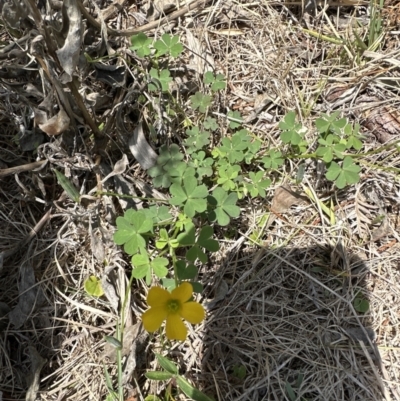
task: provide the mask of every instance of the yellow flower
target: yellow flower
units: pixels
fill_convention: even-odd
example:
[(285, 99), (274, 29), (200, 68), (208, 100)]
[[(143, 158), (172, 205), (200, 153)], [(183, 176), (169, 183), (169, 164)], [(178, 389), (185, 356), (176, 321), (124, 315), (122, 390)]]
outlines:
[(160, 287), (154, 287), (150, 288), (147, 298), (147, 302), (150, 307), (142, 316), (143, 325), (146, 331), (153, 332), (160, 328), (164, 320), (166, 320), (166, 336), (171, 340), (177, 340), (184, 341), (187, 336), (187, 329), (182, 320), (182, 318), (193, 324), (198, 324), (205, 318), (205, 312), (203, 306), (197, 302), (188, 302), (192, 296), (193, 290), (192, 286), (189, 282), (184, 282), (171, 292), (171, 293)]

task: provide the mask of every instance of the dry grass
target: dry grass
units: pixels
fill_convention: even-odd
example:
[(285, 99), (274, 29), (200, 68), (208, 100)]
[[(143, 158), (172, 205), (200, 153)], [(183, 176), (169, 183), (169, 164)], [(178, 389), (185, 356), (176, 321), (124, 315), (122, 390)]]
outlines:
[[(307, 164), (305, 182), (296, 188), (307, 200), (304, 189), (311, 189), (319, 200), (334, 200), (336, 221), (332, 223), (312, 198), (275, 215), (269, 210), (278, 186), (292, 181), (298, 168), (293, 162), (275, 176), (276, 186), (270, 188), (266, 199), (242, 204), (242, 219), (222, 234), (221, 251), (208, 265), (201, 268), (200, 277), (206, 288), (202, 301), (210, 300), (224, 288), (228, 292), (210, 309), (205, 323), (193, 329), (187, 343), (174, 346), (170, 354), (198, 387), (217, 400), (298, 400), (367, 401), (400, 400), (400, 279), (399, 210), (400, 194), (398, 153), (381, 148), (379, 132), (389, 132), (392, 139), (400, 139), (397, 124), (399, 64), (399, 9), (394, 2), (385, 4), (386, 19), (385, 34), (367, 57), (361, 56), (354, 43), (355, 31), (361, 38), (369, 29), (365, 6), (318, 7), (316, 18), (302, 17), (301, 6), (263, 0), (259, 2), (216, 2), (157, 29), (156, 34), (172, 29), (190, 49), (194, 46), (188, 30), (201, 45), (199, 49), (216, 70), (225, 74), (229, 85), (213, 111), (218, 114), (238, 109), (245, 118), (251, 116), (263, 99), (265, 107), (247, 125), (267, 146), (279, 144), (278, 123), (288, 110), (296, 110), (308, 132), (310, 148), (314, 141), (313, 122), (319, 113), (339, 109), (346, 116), (362, 125), (370, 155), (362, 160), (364, 169), (360, 184), (336, 193), (317, 177), (315, 164)], [(14, 309), (23, 298), (26, 315), (19, 327), (5, 319), (1, 319), (0, 350), (0, 388), (4, 400), (22, 400), (33, 381), (29, 375), (36, 359), (32, 347), (46, 360), (41, 371), (36, 400), (104, 400), (107, 393), (103, 364), (115, 378), (115, 364), (105, 359), (103, 336), (115, 334), (117, 310), (107, 301), (88, 298), (83, 289), (84, 280), (91, 275), (104, 276), (104, 258), (115, 271), (114, 283), (118, 295), (123, 294), (126, 278), (122, 272), (130, 263), (112, 241), (114, 219), (126, 206), (107, 197), (78, 206), (62, 196), (48, 167), (68, 166), (87, 193), (105, 176), (120, 157), (123, 144), (114, 141), (107, 159), (96, 169), (84, 142), (61, 144), (57, 138), (50, 138), (53, 147), (43, 147), (41, 156), (50, 161), (40, 176), (29, 171), (0, 178), (0, 213), (3, 229), (0, 236), (0, 251), (4, 257), (0, 278), (0, 301)], [(33, 152), (22, 152), (15, 141), (18, 130), (15, 119), (26, 114), (25, 106), (9, 86), (0, 83), (1, 169), (32, 163), (35, 159)], [(153, 386), (143, 379), (143, 371), (156, 367), (151, 353), (143, 351), (143, 360), (126, 386), (128, 394), (142, 400), (145, 394), (164, 390), (164, 385)], [(137, 322), (144, 307), (144, 285), (137, 283), (132, 293), (127, 325)], [(328, 94), (334, 87), (346, 85), (356, 88), (351, 97), (340, 104)], [(359, 293), (369, 300), (370, 310), (363, 315), (354, 311), (353, 301)], [(133, 20), (129, 10), (123, 10), (114, 22), (118, 30), (129, 27)], [(33, 271), (32, 284), (22, 295), (17, 289), (22, 277)], [(312, 35), (310, 31), (334, 38), (347, 39), (345, 47)], [(343, 16), (363, 15), (360, 26), (343, 22)], [(382, 127), (379, 118), (370, 114), (378, 109), (378, 117), (392, 113), (391, 121)], [(125, 176), (147, 179), (135, 165)], [(201, 76), (193, 73), (187, 80), (201, 87)], [(244, 378), (238, 378), (234, 368), (243, 366), (247, 370)], [(42, 226), (38, 225), (53, 201), (52, 211)], [(159, 350), (160, 345), (153, 339), (146, 351)], [(129, 45), (124, 38), (115, 38), (122, 50)], [(388, 216), (383, 225), (373, 221), (383, 213)], [(384, 171), (372, 167), (383, 160), (388, 168)], [(262, 219), (268, 212), (276, 219), (268, 224)], [(118, 108), (118, 98), (110, 109), (114, 114)], [(174, 136), (179, 123), (166, 133)], [(3, 30), (3, 41), (10, 40), (10, 35)], [(32, 235), (32, 227), (38, 227), (37, 235)]]

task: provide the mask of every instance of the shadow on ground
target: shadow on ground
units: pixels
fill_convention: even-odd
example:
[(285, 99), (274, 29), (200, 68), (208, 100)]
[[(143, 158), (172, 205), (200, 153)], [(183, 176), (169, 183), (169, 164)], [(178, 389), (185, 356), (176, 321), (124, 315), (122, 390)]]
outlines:
[(216, 275), (216, 286), (224, 293), (224, 286), (227, 292), (223, 300), (216, 304), (212, 304), (209, 314), (203, 352), (203, 372), (206, 383), (211, 385), (203, 390), (219, 400), (246, 401), (254, 400), (295, 401), (317, 400), (370, 401), (384, 400), (386, 392), (381, 377), (381, 360), (375, 341), (375, 330), (370, 325), (369, 312), (363, 313), (356, 311), (368, 305), (368, 282), (370, 273), (367, 265), (356, 256), (349, 253), (341, 246), (334, 248), (322, 245), (322, 240), (320, 244), (302, 249), (289, 247), (264, 250), (254, 256), (234, 254)]

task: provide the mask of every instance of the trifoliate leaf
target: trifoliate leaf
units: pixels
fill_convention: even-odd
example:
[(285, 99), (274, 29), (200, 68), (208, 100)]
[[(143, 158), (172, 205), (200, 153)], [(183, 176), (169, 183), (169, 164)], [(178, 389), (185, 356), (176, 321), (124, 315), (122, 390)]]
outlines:
[(360, 178), (359, 174), (361, 170), (359, 166), (355, 164), (353, 160), (350, 156), (346, 156), (343, 161), (341, 166), (335, 162), (331, 162), (328, 169), (326, 174), (326, 178), (331, 181), (334, 181), (337, 187), (341, 189), (348, 185), (354, 184), (358, 182)]
[(196, 212), (200, 213), (206, 210), (207, 204), (206, 198), (208, 194), (208, 189), (204, 184), (200, 185), (197, 185), (197, 181), (190, 177), (186, 177), (183, 181), (183, 187), (179, 184), (172, 184), (170, 188), (170, 192), (172, 196), (170, 200), (170, 204), (177, 206), (184, 205), (184, 213), (189, 217), (194, 217)]
[(174, 58), (178, 57), (183, 51), (183, 45), (179, 41), (179, 37), (170, 35), (166, 33), (166, 34), (162, 35), (161, 39), (156, 41), (154, 44), (154, 47), (157, 51), (156, 55), (161, 56), (166, 54), (170, 54)]
[(149, 47), (152, 41), (152, 40), (147, 37), (144, 33), (140, 33), (131, 37), (131, 41), (132, 47), (130, 48), (132, 51), (136, 51), (136, 53), (139, 57), (143, 57), (147, 55), (150, 55), (151, 51)]
[(202, 94), (201, 92), (196, 92), (196, 94), (190, 97), (191, 105), (192, 103), (192, 108), (195, 110), (199, 109), (199, 112), (204, 113), (208, 110), (207, 109), (211, 104), (212, 99), (211, 96)]
[(229, 224), (231, 218), (237, 218), (240, 214), (240, 208), (236, 204), (238, 198), (236, 193), (229, 193), (222, 188), (218, 186), (213, 192), (211, 196), (208, 197), (208, 202), (214, 209), (209, 212), (209, 217), (211, 221), (217, 221), (221, 226), (225, 226)]
[(130, 209), (126, 211), (124, 216), (116, 219), (117, 230), (114, 235), (114, 242), (118, 245), (124, 245), (124, 249), (127, 254), (132, 255), (136, 253), (141, 248), (145, 248), (146, 242), (142, 234), (152, 232), (153, 228), (153, 221), (147, 218), (146, 214), (142, 211), (137, 211)]

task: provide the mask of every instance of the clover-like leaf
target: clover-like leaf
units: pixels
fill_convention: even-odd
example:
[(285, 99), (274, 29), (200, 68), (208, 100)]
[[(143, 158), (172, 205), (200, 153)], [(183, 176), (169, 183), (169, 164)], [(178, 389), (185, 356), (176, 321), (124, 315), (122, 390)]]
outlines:
[(179, 37), (170, 35), (166, 33), (166, 34), (162, 35), (161, 39), (156, 41), (154, 44), (154, 47), (157, 51), (156, 55), (161, 56), (166, 54), (170, 54), (174, 58), (178, 57), (183, 51), (183, 45), (179, 41)]
[(208, 197), (208, 201), (211, 207), (215, 208), (209, 212), (209, 217), (210, 221), (217, 221), (219, 225), (224, 226), (228, 225), (230, 221), (230, 218), (237, 218), (240, 214), (240, 208), (236, 204), (238, 198), (236, 193), (229, 193), (220, 187), (216, 187), (211, 196)]
[(130, 49), (133, 51), (136, 51), (136, 53), (139, 57), (143, 57), (147, 55), (150, 55), (151, 52), (150, 47), (152, 40), (145, 35), (143, 32), (140, 33), (131, 37), (131, 43), (132, 45)]
[(147, 276), (150, 270), (150, 261), (148, 256), (147, 253), (143, 253), (145, 254), (137, 254), (133, 255), (131, 261), (133, 268), (132, 272), (132, 276), (137, 279), (139, 279), (143, 278)]
[(337, 111), (329, 115), (325, 113), (322, 113), (320, 117), (316, 120), (315, 124), (317, 128), (318, 131), (322, 134), (328, 133), (331, 129), (332, 125), (337, 119), (339, 115), (339, 111)]
[(169, 148), (165, 145), (160, 148), (160, 153), (156, 161), (156, 165), (152, 167), (148, 170), (148, 174), (153, 178), (153, 185), (156, 187), (161, 187), (168, 188), (171, 184), (171, 173), (173, 176), (176, 166), (180, 163), (184, 156), (181, 152), (177, 144), (172, 144)]
[[(172, 80), (169, 70), (163, 70), (159, 71), (156, 69), (152, 68), (149, 73), (151, 77), (160, 82), (162, 91), (166, 93), (169, 89), (169, 84)], [(155, 83), (151, 82), (148, 86), (150, 91), (155, 91), (159, 90), (158, 85)]]
[(283, 131), (281, 134), (281, 139), (283, 143), (289, 143), (293, 145), (299, 145), (301, 141), (304, 134), (302, 125), (296, 122), (296, 115), (294, 111), (291, 111), (286, 114), (284, 118), (279, 124), (279, 128)]
[(196, 92), (195, 94), (190, 97), (191, 104), (193, 109), (196, 110), (198, 109), (200, 113), (204, 113), (208, 110), (207, 109), (211, 104), (212, 99), (211, 96), (202, 94), (201, 92)]
[(326, 163), (330, 163), (333, 159), (335, 157), (342, 159), (343, 157), (343, 153), (346, 149), (346, 145), (342, 143), (338, 143), (339, 139), (337, 135), (328, 134), (326, 139), (321, 138), (317, 141), (322, 145), (318, 147), (316, 151), (316, 154), (321, 157)]
[(248, 148), (246, 153), (245, 154), (245, 161), (247, 164), (251, 164), (251, 163), (256, 156), (257, 152), (261, 149), (262, 143), (260, 139), (256, 138), (256, 139), (248, 144)]
[(181, 260), (177, 261), (176, 265), (177, 275), (179, 280), (189, 280), (193, 279), (197, 276), (198, 272), (198, 268), (193, 264), (186, 265), (185, 261)]
[(186, 130), (186, 135), (187, 133), (188, 137), (184, 142), (187, 148), (187, 152), (190, 154), (196, 151), (201, 149), (205, 146), (209, 144), (209, 141), (210, 133), (206, 131), (201, 131), (198, 127), (194, 127)]
[(273, 149), (270, 149), (267, 156), (263, 157), (261, 160), (264, 165), (265, 168), (269, 169), (269, 168), (273, 169), (277, 169), (282, 165), (284, 164), (284, 160), (280, 151), (277, 151)]
[(143, 210), (147, 217), (147, 218), (152, 219), (155, 224), (166, 221), (170, 220), (173, 216), (169, 213), (169, 209), (167, 206), (163, 205), (161, 206), (153, 205), (148, 208), (144, 209)]
[(208, 259), (203, 249), (204, 248), (210, 252), (215, 252), (219, 249), (219, 245), (217, 241), (211, 238), (213, 235), (213, 231), (212, 227), (208, 226), (202, 227), (196, 240), (195, 232), (196, 230), (193, 224), (187, 227), (189, 228), (185, 232), (180, 234), (177, 238), (178, 241), (181, 246), (190, 246), (190, 247), (186, 254), (186, 259), (193, 262), (198, 258), (202, 263), (206, 263)]
[(266, 174), (262, 171), (260, 171), (256, 173), (252, 172), (249, 173), (249, 177), (251, 181), (252, 182), (248, 184), (248, 188), (251, 196), (255, 197), (259, 195), (263, 197), (265, 197), (265, 189), (269, 187), (271, 183), (271, 179), (264, 179), (264, 174)]
[(337, 187), (341, 189), (348, 185), (354, 184), (358, 182), (360, 177), (359, 174), (361, 170), (359, 166), (355, 164), (353, 160), (350, 156), (346, 156), (343, 161), (341, 166), (332, 160), (326, 173), (326, 178), (331, 181), (334, 181)]
[(206, 154), (204, 151), (200, 151), (192, 154), (192, 159), (188, 164), (195, 169), (199, 180), (201, 180), (203, 176), (209, 177), (211, 176), (213, 172), (212, 165), (214, 164), (214, 160), (211, 158), (205, 158)]
[(218, 176), (217, 183), (222, 186), (223, 189), (227, 191), (229, 190), (233, 190), (237, 187), (235, 182), (242, 168), (238, 165), (230, 165), (228, 164), (218, 169)]
[(203, 124), (205, 129), (213, 131), (217, 130), (219, 126), (218, 127), (217, 121), (215, 118), (208, 116), (204, 122), (204, 124)]
[(161, 257), (157, 257), (152, 260), (151, 265), (152, 268), (155, 275), (159, 278), (163, 278), (167, 275), (168, 271), (167, 267), (168, 263), (168, 259)]
[(222, 138), (221, 144), (219, 148), (223, 155), (225, 155), (231, 164), (243, 161), (245, 157), (245, 150), (248, 148), (251, 138), (248, 134), (247, 130), (243, 129), (243, 130), (237, 132), (230, 138)]
[(214, 75), (211, 71), (207, 71), (204, 76), (204, 83), (207, 84), (211, 84), (211, 90), (215, 92), (216, 91), (221, 90), (226, 88), (225, 76), (222, 74), (218, 74)]
[(142, 234), (152, 232), (153, 228), (153, 221), (147, 218), (145, 212), (130, 209), (125, 212), (124, 217), (118, 217), (116, 220), (117, 230), (114, 235), (114, 242), (118, 245), (124, 245), (124, 249), (127, 254), (132, 255), (136, 253), (141, 248), (145, 247), (146, 242)]
[(195, 175), (196, 171), (194, 168), (190, 166), (186, 163), (182, 161), (183, 162), (176, 163), (176, 164), (173, 169), (169, 169), (168, 173), (169, 173), (172, 184), (173, 183), (181, 184), (185, 177), (191, 177), (189, 178), (195, 179)]
[(195, 180), (190, 177), (185, 177), (183, 181), (183, 187), (179, 184), (172, 184), (170, 188), (170, 192), (172, 196), (169, 203), (176, 206), (180, 206), (184, 205), (183, 209), (185, 214), (189, 217), (194, 217), (196, 212), (200, 213), (206, 210), (207, 204), (206, 198), (208, 194), (208, 189), (204, 184), (200, 185), (197, 185), (197, 180)]
[(361, 135), (359, 131), (360, 129), (360, 125), (355, 123), (354, 128), (349, 124), (344, 128), (344, 132), (346, 139), (347, 137), (346, 149), (354, 148), (355, 150), (359, 150), (363, 147), (361, 139), (363, 139), (363, 135)]
[(168, 263), (168, 259), (162, 257), (158, 257), (150, 261), (149, 257), (146, 251), (143, 250), (143, 253), (139, 254), (133, 255), (132, 260), (132, 267), (133, 265), (132, 276), (135, 278), (140, 279), (146, 277), (146, 283), (149, 285), (151, 282), (151, 272), (153, 271), (156, 276), (160, 278), (164, 278), (167, 275), (168, 271), (167, 267)]

